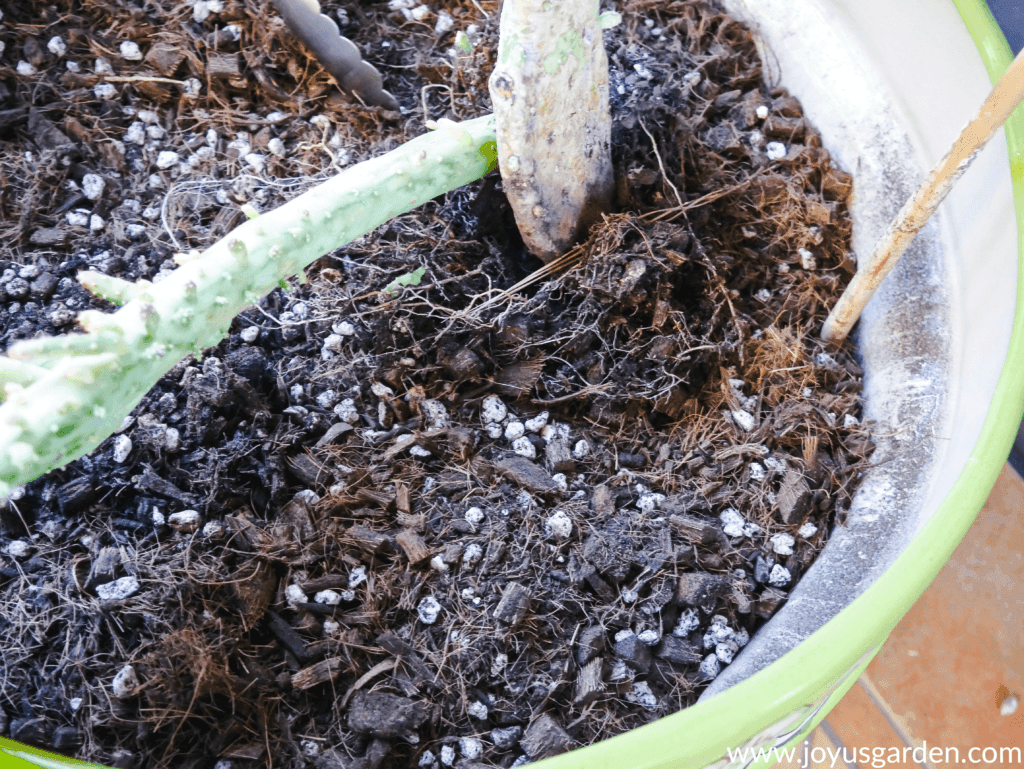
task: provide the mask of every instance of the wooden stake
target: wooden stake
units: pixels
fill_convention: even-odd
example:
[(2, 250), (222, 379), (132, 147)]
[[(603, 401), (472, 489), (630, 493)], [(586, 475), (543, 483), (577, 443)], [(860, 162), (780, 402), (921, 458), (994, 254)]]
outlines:
[(857, 272), (826, 320), (821, 335), (824, 340), (839, 343), (844, 339), (879, 286), (959, 178), (1024, 97), (1024, 50), (1015, 59), (991, 92), (978, 113), (963, 130), (948, 153), (935, 167), (916, 193), (902, 208), (877, 245), (869, 263)]
[(609, 98), (609, 70), (603, 42), (597, 1), (503, 0), (497, 61), (488, 83), (495, 116), (497, 152), (503, 187), (527, 249), (549, 264), (563, 255), (611, 206), (614, 195)]

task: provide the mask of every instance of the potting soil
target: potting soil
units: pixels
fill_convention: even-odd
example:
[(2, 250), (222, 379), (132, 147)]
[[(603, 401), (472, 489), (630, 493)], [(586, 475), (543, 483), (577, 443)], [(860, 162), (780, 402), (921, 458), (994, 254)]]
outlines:
[[(437, 199), (316, 262), (305, 275), (240, 315), (219, 347), (175, 367), (98, 451), (19, 489), (0, 513), (0, 734), (116, 767), (315, 766), (325, 769), (424, 766), (513, 766), (590, 744), (686, 707), (775, 612), (841, 521), (872, 444), (859, 410), (861, 372), (850, 347), (826, 349), (816, 334), (851, 273), (848, 174), (835, 167), (797, 101), (767, 76), (749, 31), (704, 0), (630, 0), (605, 38), (610, 67), (617, 205), (574, 251), (548, 268), (524, 251), (497, 174)], [(174, 267), (173, 254), (205, 247), (243, 220), (242, 204), (266, 210), (336, 172), (421, 134), (428, 119), (465, 119), (489, 112), (487, 82), (497, 49), (498, 4), (492, 0), (322, 4), (382, 74), (401, 111), (365, 107), (340, 93), (265, 3), (199, 0), (195, 3), (10, 0), (0, 21), (0, 342), (71, 332), (82, 308), (111, 309), (73, 280), (81, 268), (155, 281)]]

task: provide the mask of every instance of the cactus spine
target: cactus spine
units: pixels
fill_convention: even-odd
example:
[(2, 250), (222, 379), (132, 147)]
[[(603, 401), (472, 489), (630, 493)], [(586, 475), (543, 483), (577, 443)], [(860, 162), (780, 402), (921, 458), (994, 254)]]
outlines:
[(445, 120), (436, 132), (423, 135), (384, 155), (358, 164), (273, 211), (245, 222), (197, 258), (186, 262), (158, 284), (142, 281), (136, 284), (96, 272), (80, 272), (79, 280), (94, 293), (124, 306), (112, 314), (88, 311), (78, 316), (87, 333), (19, 342), (10, 347), (6, 358), (0, 356), (0, 382), (7, 397), (0, 409), (0, 497), (6, 497), (10, 489), (89, 453), (116, 429), (152, 386), (180, 360), (217, 344), (226, 334), (234, 316), (316, 259), (431, 199), (479, 178), (497, 167), (493, 118), (488, 116), (456, 124)]

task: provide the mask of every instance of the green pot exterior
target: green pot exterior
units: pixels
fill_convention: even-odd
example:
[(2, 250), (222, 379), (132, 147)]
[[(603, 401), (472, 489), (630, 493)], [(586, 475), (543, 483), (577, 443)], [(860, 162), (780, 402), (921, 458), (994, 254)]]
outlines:
[[(1024, 411), (1024, 307), (1018, 302), (1006, 361), (972, 457), (938, 510), (885, 575), (827, 624), (786, 655), (757, 674), (717, 696), (641, 728), (564, 755), (530, 765), (543, 769), (734, 769), (747, 766), (771, 766), (772, 760), (731, 763), (725, 759), (727, 750), (743, 746), (768, 748), (785, 745), (797, 747), (854, 683), (886, 639), (946, 563), (980, 511), (1006, 459)], [(983, 0), (952, 0), (972, 37), (994, 83), (1013, 59), (1009, 46)], [(1017, 296), (1024, 290), (1024, 148), (1024, 110), (1019, 106), (1005, 125), (1017, 215), (1019, 260)], [(94, 767), (0, 737), (0, 769), (26, 769), (31, 763), (49, 767)]]

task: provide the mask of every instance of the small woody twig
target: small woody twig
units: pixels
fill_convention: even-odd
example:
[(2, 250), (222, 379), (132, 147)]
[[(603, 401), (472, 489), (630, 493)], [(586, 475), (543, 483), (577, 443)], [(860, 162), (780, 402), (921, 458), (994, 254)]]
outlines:
[(956, 182), (1024, 97), (1024, 52), (1020, 52), (991, 92), (978, 113), (963, 130), (948, 153), (935, 167), (915, 194), (902, 208), (877, 245), (868, 263), (858, 271), (825, 321), (821, 336), (826, 341), (838, 343), (843, 341), (882, 282)]

